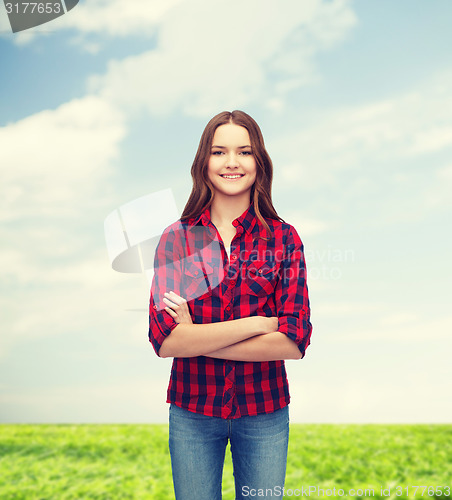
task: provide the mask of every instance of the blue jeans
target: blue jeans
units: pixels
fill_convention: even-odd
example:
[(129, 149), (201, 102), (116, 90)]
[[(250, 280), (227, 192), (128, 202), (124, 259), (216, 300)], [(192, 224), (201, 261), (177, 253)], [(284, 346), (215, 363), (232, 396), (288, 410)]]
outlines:
[(235, 482), (236, 500), (247, 498), (274, 498), (282, 495), (285, 478), (289, 432), (289, 415), (288, 406), (269, 414), (261, 414), (254, 416), (246, 416), (236, 419), (224, 419), (192, 413), (171, 403), (169, 413), (169, 446), (171, 458), (173, 481), (176, 500), (222, 500), (222, 477), (226, 446), (230, 439)]

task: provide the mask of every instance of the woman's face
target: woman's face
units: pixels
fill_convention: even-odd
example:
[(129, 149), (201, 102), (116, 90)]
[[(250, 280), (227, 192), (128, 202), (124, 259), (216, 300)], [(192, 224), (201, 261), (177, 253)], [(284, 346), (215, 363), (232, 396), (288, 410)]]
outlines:
[(256, 179), (256, 162), (252, 150), (249, 134), (246, 128), (230, 123), (219, 126), (216, 128), (213, 140), (208, 165), (208, 176), (214, 187), (216, 192), (229, 196), (237, 196), (245, 193), (249, 193)]

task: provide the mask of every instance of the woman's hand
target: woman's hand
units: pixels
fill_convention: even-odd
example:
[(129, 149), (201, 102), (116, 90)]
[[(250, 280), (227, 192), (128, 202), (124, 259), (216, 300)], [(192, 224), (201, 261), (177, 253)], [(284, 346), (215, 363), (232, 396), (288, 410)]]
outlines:
[(175, 293), (175, 292), (171, 291), (168, 293), (164, 293), (163, 302), (168, 305), (165, 307), (165, 311), (172, 316), (176, 323), (184, 323), (193, 324), (190, 312), (186, 300)]
[(255, 316), (251, 316), (240, 319), (241, 322), (248, 322), (250, 326), (251, 331), (253, 331), (253, 335), (261, 335), (275, 332), (278, 330), (279, 322), (278, 317)]

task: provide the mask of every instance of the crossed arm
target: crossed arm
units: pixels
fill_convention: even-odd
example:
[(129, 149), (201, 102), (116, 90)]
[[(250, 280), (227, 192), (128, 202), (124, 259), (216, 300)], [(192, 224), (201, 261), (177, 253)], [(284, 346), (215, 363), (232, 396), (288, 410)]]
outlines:
[(207, 356), (216, 358), (240, 361), (269, 361), (287, 359), (301, 359), (301, 354), (297, 345), (284, 334), (277, 331), (278, 323), (278, 318), (257, 316), (216, 323), (202, 324), (193, 324), (186, 300), (173, 292), (164, 294), (165, 310), (178, 324), (164, 341), (158, 354), (162, 357), (180, 357)]
[(270, 361), (288, 359), (301, 359), (301, 353), (296, 344), (284, 334), (277, 331), (259, 335), (229, 346), (219, 349), (206, 355), (211, 357), (225, 359), (240, 361)]

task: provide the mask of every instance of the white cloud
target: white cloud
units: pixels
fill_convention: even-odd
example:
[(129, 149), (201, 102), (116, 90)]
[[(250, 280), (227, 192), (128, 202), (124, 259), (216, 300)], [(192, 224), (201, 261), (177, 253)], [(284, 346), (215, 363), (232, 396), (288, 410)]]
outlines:
[(1, 2), (0, 5), (0, 32), (3, 36), (5, 33), (9, 33), (10, 31), (12, 36), (11, 27), (9, 21), (4, 3), (5, 2)]
[[(111, 36), (109, 37), (146, 36), (154, 34), (159, 24), (170, 11), (175, 6), (185, 0), (168, 0), (164, 2), (157, 0), (129, 0), (125, 2), (121, 0), (91, 0), (87, 2), (81, 2), (66, 14), (44, 25), (14, 34), (12, 39), (19, 45), (26, 45), (35, 40), (36, 36), (44, 36), (48, 33), (64, 30), (74, 30), (76, 34), (72, 41), (90, 52), (97, 52), (104, 41), (93, 42), (86, 37), (90, 35)], [(6, 13), (0, 18), (0, 28), (6, 31), (11, 30)]]
[(384, 380), (378, 377), (378, 373), (370, 374), (368, 372), (352, 374), (348, 372), (344, 373), (339, 365), (336, 369), (334, 378), (315, 380), (304, 370), (302, 382), (295, 381), (290, 384), (292, 397), (290, 407), (291, 421), (300, 423), (448, 423), (452, 408), (451, 400), (443, 396), (451, 390), (446, 378), (450, 373), (441, 378), (432, 372), (426, 381), (424, 372), (410, 374), (409, 380), (400, 372), (386, 369)]
[(415, 326), (415, 324), (419, 319), (418, 315), (412, 312), (396, 312), (398, 313), (393, 313), (383, 317), (381, 320), (381, 325), (385, 327), (393, 327), (393, 326), (397, 327), (402, 325), (405, 326)]
[[(280, 168), (281, 179), (286, 185), (290, 180), (290, 185), (298, 184), (305, 189), (317, 189), (319, 185), (337, 187), (339, 182), (338, 175), (346, 170), (369, 169), (369, 161), (373, 165), (378, 163), (382, 169), (389, 168), (393, 174), (398, 172), (398, 168), (394, 169), (394, 163), (401, 159), (409, 159), (418, 158), (422, 155), (442, 151), (452, 145), (452, 131), (449, 124), (452, 110), (452, 97), (450, 91), (452, 83), (452, 72), (444, 71), (427, 80), (415, 89), (388, 99), (357, 106), (342, 107), (322, 114), (317, 123), (289, 134), (271, 143), (271, 150), (285, 161)], [(287, 157), (286, 151), (293, 151), (293, 144), (297, 144), (296, 152), (297, 160)], [(357, 190), (366, 186), (357, 185)]]
[(350, 315), (375, 313), (381, 309), (382, 305), (380, 304), (361, 303), (351, 302), (340, 302), (339, 301), (332, 303), (326, 302), (320, 303), (315, 306), (316, 314), (320, 317), (331, 317), (336, 318), (339, 316), (350, 316)]
[(443, 167), (438, 170), (437, 174), (439, 178), (445, 181), (451, 181), (452, 179), (452, 165), (448, 165), (448, 166)]
[[(301, 3), (295, 0), (289, 0), (283, 5), (269, 1), (251, 0), (244, 3), (236, 0), (227, 3), (202, 0), (175, 0), (168, 2), (137, 0), (129, 2), (98, 0), (78, 5), (66, 15), (52, 21), (52, 31), (75, 28), (76, 34), (71, 43), (81, 43), (89, 52), (96, 53), (102, 41), (85, 35), (97, 32), (102, 35), (127, 36), (152, 33), (157, 35), (156, 49), (118, 61), (110, 61), (107, 74), (90, 77), (88, 86), (91, 93), (102, 95), (111, 102), (121, 104), (127, 112), (141, 112), (144, 108), (153, 114), (168, 114), (179, 108), (188, 115), (205, 117), (222, 109), (234, 109), (259, 104), (269, 109), (283, 111), (288, 93), (319, 78), (312, 60), (318, 52), (329, 49), (343, 40), (357, 22), (350, 0), (307, 0)], [(38, 31), (32, 30), (14, 36), (18, 43), (30, 42)]]
[(298, 211), (288, 211), (290, 212), (279, 213), (280, 216), (294, 227), (298, 234), (302, 237), (315, 235), (323, 233), (328, 229), (328, 224), (324, 221), (319, 219), (315, 219), (303, 214)]
[(440, 340), (449, 341), (451, 337), (450, 333), (452, 330), (452, 317), (446, 317), (430, 319), (423, 317), (418, 319), (415, 313), (409, 312), (403, 312), (374, 317), (372, 322), (368, 322), (368, 326), (359, 325), (356, 329), (351, 327), (348, 331), (334, 337), (331, 341), (342, 343), (347, 342), (353, 343), (360, 342), (366, 342), (378, 340), (396, 342), (423, 343), (435, 340)]
[(165, 401), (170, 369), (169, 363), (159, 359), (160, 365), (165, 365), (168, 376), (162, 375), (153, 378), (151, 384), (148, 378), (143, 378), (128, 380), (124, 382), (111, 384), (104, 382), (62, 387), (52, 387), (36, 390), (17, 391), (11, 392), (6, 388), (1, 388), (0, 401), (2, 408), (1, 422), (28, 423), (167, 423), (168, 417), (168, 405)]
[(327, 2), (309, 0), (302, 3), (291, 0), (282, 9), (280, 3), (252, 0), (244, 3), (234, 0), (226, 4), (201, 0), (192, 0), (178, 4), (160, 25), (157, 49), (119, 61), (110, 62), (107, 74), (91, 78), (89, 88), (126, 109), (142, 110), (144, 106), (152, 114), (167, 114), (179, 108), (189, 115), (206, 116), (223, 109), (233, 109), (257, 103), (280, 109), (288, 90), (296, 88), (316, 77), (312, 64), (313, 55), (341, 41), (355, 24), (356, 20), (347, 0)]
[(0, 150), (0, 184), (3, 195), (0, 201), (0, 218), (4, 221), (20, 220), (24, 216), (45, 216), (60, 217), (64, 215), (80, 213), (80, 203), (95, 193), (99, 186), (112, 171), (112, 163), (118, 156), (120, 143), (126, 132), (123, 115), (106, 101), (94, 96), (88, 96), (82, 99), (76, 99), (62, 105), (55, 110), (46, 110), (0, 128), (0, 142), (3, 146)]
[(435, 152), (451, 145), (452, 143), (452, 127), (446, 125), (444, 126), (440, 126), (434, 127), (429, 130), (419, 132), (414, 135), (414, 144), (413, 153), (418, 153)]
[[(124, 335), (129, 345), (135, 343), (130, 335), (134, 332), (139, 332), (140, 345), (143, 345), (147, 329), (147, 312), (149, 293), (149, 285), (143, 275), (126, 275), (114, 272), (110, 267), (106, 253), (99, 251), (93, 255), (75, 254), (63, 260), (49, 258), (42, 249), (35, 251), (22, 245), (17, 248), (16, 259), (7, 259), (2, 268), (1, 279), (4, 286), (9, 288), (9, 294), (4, 293), (0, 299), (1, 309), (8, 312), (2, 316), (2, 335), (0, 349), (0, 357), (6, 356), (12, 347), (36, 338), (73, 336), (80, 332), (94, 331), (98, 337), (112, 340)], [(51, 239), (48, 244), (51, 248), (53, 243)], [(25, 233), (23, 239), (28, 239)]]
[[(89, 38), (93, 35), (117, 37), (148, 36), (162, 31), (163, 60), (174, 54), (173, 45), (176, 40), (186, 57), (177, 58), (172, 62), (184, 65), (184, 69), (189, 69), (195, 53), (202, 63), (194, 69), (202, 71), (204, 62), (211, 62), (211, 55), (222, 56), (222, 64), (234, 60), (224, 61), (224, 53), (218, 53), (216, 49), (228, 44), (238, 63), (230, 71), (235, 72), (240, 71), (242, 79), (249, 71), (240, 56), (252, 55), (259, 58), (259, 54), (275, 55), (274, 59), (269, 62), (269, 70), (287, 72), (294, 75), (292, 84), (298, 85), (312, 81), (315, 73), (312, 68), (311, 57), (318, 49), (327, 49), (343, 39), (344, 33), (357, 22), (350, 8), (351, 0), (305, 0), (302, 4), (293, 0), (287, 0), (283, 5), (267, 0), (250, 0), (244, 3), (234, 0), (226, 4), (220, 1), (194, 0), (170, 0), (163, 2), (156, 0), (92, 0), (79, 4), (67, 14), (52, 21), (43, 29), (39, 27), (15, 34), (13, 39), (18, 45), (30, 44), (37, 35), (44, 36), (49, 31), (72, 30), (76, 33), (72, 41), (92, 53), (97, 53), (103, 42)], [(4, 21), (6, 30), (10, 29), (5, 12)], [(281, 48), (280, 43), (284, 38), (285, 46)], [(226, 75), (221, 70), (222, 82)]]
[(91, 0), (87, 2), (80, 3), (64, 17), (61, 28), (66, 29), (74, 28), (83, 33), (98, 33), (104, 35), (115, 36), (145, 35), (152, 33), (156, 27), (172, 8), (184, 0), (170, 0), (163, 2), (156, 0), (129, 0), (125, 2), (121, 0)]
[(8, 351), (9, 347), (28, 338), (66, 333), (98, 320), (103, 307), (95, 300), (102, 295), (106, 301), (115, 297), (111, 287), (116, 275), (110, 268), (106, 250), (98, 244), (103, 245), (103, 218), (111, 207), (112, 194), (107, 184), (114, 171), (113, 166), (119, 152), (119, 145), (126, 132), (123, 115), (109, 103), (93, 95), (68, 102), (53, 110), (46, 110), (0, 128), (0, 181), (1, 191), (0, 210), (2, 225), (2, 258), (1, 281), (9, 291), (2, 296), (2, 306), (9, 313), (2, 318), (2, 354)]

